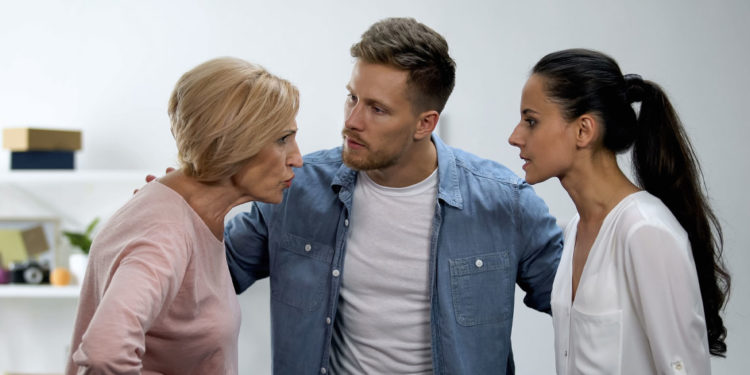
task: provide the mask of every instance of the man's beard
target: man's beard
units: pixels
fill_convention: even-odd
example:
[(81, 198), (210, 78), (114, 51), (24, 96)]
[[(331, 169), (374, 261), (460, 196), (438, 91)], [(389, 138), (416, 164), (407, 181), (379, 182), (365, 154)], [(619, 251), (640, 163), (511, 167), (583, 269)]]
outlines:
[(360, 171), (365, 171), (386, 168), (395, 165), (398, 159), (398, 156), (389, 156), (376, 153), (372, 153), (369, 158), (355, 157), (351, 151), (347, 151), (346, 147), (342, 147), (342, 160), (346, 166), (352, 169)]

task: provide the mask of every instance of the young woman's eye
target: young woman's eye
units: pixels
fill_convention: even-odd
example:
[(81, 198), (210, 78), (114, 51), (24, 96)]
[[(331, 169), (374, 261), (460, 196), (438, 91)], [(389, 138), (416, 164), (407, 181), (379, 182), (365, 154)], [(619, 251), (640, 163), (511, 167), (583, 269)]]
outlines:
[(529, 127), (534, 127), (537, 123), (537, 121), (535, 119), (527, 118), (525, 121), (528, 123)]

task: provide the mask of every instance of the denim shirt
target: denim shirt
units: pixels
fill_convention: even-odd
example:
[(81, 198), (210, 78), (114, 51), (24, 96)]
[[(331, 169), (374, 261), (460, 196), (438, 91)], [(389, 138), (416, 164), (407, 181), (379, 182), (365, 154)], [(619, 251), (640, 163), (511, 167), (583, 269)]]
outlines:
[[(561, 231), (545, 204), (524, 181), (499, 164), (447, 146), (438, 137), (433, 135), (438, 157), (438, 190), (430, 242), (431, 333), (434, 374), (515, 374), (510, 340), (516, 282), (526, 293), (524, 303), (534, 309), (549, 313), (551, 289), (562, 247)], [(261, 278), (270, 277), (273, 368), (274, 374), (325, 374), (329, 372), (329, 359), (342, 277), (347, 273), (343, 268), (348, 227), (357, 172), (342, 164), (340, 147), (305, 155), (303, 167), (295, 169), (295, 180), (280, 204), (254, 203), (251, 211), (238, 215), (229, 222), (225, 231), (226, 254), (236, 292), (240, 293)]]

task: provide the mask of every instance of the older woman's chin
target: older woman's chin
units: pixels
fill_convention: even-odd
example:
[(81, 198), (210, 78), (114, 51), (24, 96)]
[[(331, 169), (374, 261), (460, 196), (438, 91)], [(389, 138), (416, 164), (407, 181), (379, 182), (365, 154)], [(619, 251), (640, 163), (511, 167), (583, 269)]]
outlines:
[(278, 194), (269, 195), (258, 200), (265, 203), (277, 204), (282, 202), (283, 200), (283, 190), (276, 193)]

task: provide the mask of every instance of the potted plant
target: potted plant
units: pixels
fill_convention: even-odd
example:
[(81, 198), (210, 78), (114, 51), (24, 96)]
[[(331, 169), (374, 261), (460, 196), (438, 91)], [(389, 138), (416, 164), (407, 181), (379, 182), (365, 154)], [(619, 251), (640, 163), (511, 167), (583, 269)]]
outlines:
[(77, 232), (63, 231), (63, 235), (67, 238), (70, 244), (80, 250), (80, 252), (72, 252), (69, 256), (69, 268), (74, 277), (75, 283), (80, 285), (84, 278), (88, 261), (88, 256), (93, 239), (93, 231), (99, 222), (99, 218), (95, 218), (82, 233)]

